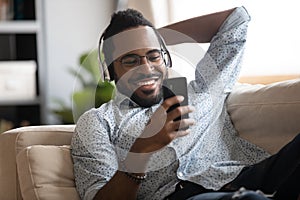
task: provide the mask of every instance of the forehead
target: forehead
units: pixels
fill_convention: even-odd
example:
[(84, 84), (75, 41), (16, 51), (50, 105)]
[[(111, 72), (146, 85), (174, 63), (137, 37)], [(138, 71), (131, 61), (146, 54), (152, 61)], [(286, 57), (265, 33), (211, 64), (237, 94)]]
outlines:
[(113, 44), (114, 45), (112, 53), (113, 59), (115, 59), (122, 55), (126, 54), (126, 53), (141, 49), (160, 49), (160, 45), (159, 41), (155, 32), (151, 27), (145, 26), (139, 26), (141, 27), (129, 29), (117, 34), (110, 38), (107, 39), (112, 41), (108, 43)]

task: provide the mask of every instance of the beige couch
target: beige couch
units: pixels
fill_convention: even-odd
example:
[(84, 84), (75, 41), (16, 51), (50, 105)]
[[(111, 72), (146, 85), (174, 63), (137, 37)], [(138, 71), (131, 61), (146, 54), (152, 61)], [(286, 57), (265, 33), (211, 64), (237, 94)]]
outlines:
[[(42, 200), (61, 200), (70, 199), (75, 200), (79, 198), (75, 188), (71, 156), (69, 147), (71, 138), (75, 127), (74, 125), (49, 125), (47, 126), (36, 126), (20, 128), (8, 131), (0, 135), (0, 199), (5, 200), (26, 199), (33, 200), (37, 199)], [(240, 136), (252, 142), (265, 149), (272, 154), (278, 151), (281, 147), (287, 143), (298, 133), (300, 133), (300, 79), (296, 79), (267, 85), (255, 85), (245, 84), (237, 85), (229, 97), (227, 102), (227, 106), (234, 124), (238, 131)]]

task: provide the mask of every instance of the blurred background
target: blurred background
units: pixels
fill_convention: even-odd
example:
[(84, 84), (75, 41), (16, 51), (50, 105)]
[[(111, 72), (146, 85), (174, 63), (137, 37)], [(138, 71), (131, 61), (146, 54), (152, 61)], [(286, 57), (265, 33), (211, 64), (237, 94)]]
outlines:
[[(115, 11), (130, 7), (139, 10), (159, 28), (165, 25), (193, 17), (244, 5), (252, 17), (252, 21), (249, 25), (248, 40), (241, 76), (282, 75), (300, 75), (300, 64), (298, 60), (298, 55), (300, 43), (300, 29), (297, 21), (300, 17), (300, 13), (296, 4), (296, 0), (281, 1), (277, 0), (254, 1), (238, 0), (183, 0), (66, 0), (0, 0), (0, 117), (3, 130), (9, 127), (16, 127), (26, 125), (67, 123), (58, 115), (54, 111), (61, 108), (72, 108), (72, 98), (74, 91), (81, 89), (82, 85), (77, 84), (76, 73), (84, 74), (82, 66), (82, 56), (91, 52), (97, 48), (99, 37), (109, 22), (111, 14)], [(204, 43), (203, 50), (208, 46)], [(97, 66), (97, 62), (93, 64)]]

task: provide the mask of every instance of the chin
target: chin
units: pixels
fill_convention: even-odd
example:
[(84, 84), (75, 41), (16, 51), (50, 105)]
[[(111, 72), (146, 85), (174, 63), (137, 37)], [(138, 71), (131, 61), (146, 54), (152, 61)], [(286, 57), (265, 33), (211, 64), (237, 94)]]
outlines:
[(162, 93), (161, 91), (156, 95), (143, 95), (143, 97), (142, 97), (135, 92), (131, 97), (132, 100), (140, 106), (143, 107), (150, 107), (154, 105), (159, 103), (161, 101), (162, 97)]

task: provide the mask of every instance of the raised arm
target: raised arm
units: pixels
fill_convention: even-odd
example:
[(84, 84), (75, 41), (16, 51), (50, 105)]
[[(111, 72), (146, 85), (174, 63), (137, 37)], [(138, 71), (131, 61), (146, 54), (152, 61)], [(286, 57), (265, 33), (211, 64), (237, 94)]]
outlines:
[[(217, 32), (222, 24), (229, 15), (233, 12), (235, 8), (227, 10), (210, 14), (197, 17), (189, 19), (183, 21), (168, 25), (159, 29), (160, 34), (163, 36), (167, 45), (171, 45), (180, 43), (191, 42), (206, 43), (210, 42), (212, 38)], [(187, 36), (189, 37), (182, 37)]]

